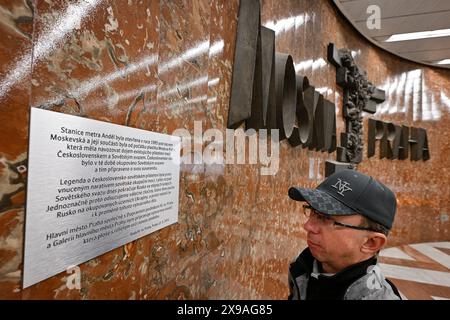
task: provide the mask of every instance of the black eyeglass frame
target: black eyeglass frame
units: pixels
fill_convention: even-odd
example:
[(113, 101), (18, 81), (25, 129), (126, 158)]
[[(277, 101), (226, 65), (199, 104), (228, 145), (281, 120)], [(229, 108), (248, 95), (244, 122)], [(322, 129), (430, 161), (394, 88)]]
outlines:
[(369, 227), (357, 226), (347, 224), (339, 222), (331, 218), (330, 216), (320, 212), (313, 208), (312, 206), (308, 205), (303, 205), (303, 211), (306, 217), (307, 216), (309, 218), (306, 214), (306, 210), (304, 209), (311, 209), (314, 213), (323, 217), (329, 220), (333, 221), (333, 225), (336, 225), (348, 228), (359, 230), (369, 231), (376, 232), (380, 233), (380, 231), (374, 229)]

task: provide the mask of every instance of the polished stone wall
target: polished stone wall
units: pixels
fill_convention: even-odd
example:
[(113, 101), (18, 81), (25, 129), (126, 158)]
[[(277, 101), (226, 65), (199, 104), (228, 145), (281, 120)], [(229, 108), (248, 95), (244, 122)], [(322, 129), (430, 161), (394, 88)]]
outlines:
[[(287, 296), (287, 269), (289, 263), (306, 244), (299, 204), (289, 200), (286, 193), (291, 184), (314, 188), (323, 178), (325, 159), (335, 159), (335, 154), (313, 152), (299, 147), (293, 148), (285, 141), (280, 144), (280, 168), (275, 176), (260, 176), (260, 165), (237, 165), (211, 166), (203, 164), (181, 166), (179, 222), (80, 265), (81, 271), (81, 290), (66, 287), (67, 273), (62, 273), (24, 290), (21, 290), (29, 110), (31, 106), (168, 134), (180, 127), (193, 133), (194, 121), (201, 121), (203, 129), (218, 128), (225, 132), (230, 94), (239, 0), (170, 0), (4, 1), (0, 2), (0, 142), (0, 298), (7, 299), (234, 299), (238, 298), (283, 299)], [(434, 69), (403, 60), (376, 48), (358, 34), (328, 1), (262, 0), (262, 24), (276, 30), (276, 51), (291, 54), (298, 74), (306, 75), (317, 89), (338, 106), (337, 133), (344, 130), (341, 109), (342, 91), (335, 85), (335, 68), (326, 61), (326, 47), (329, 42), (354, 51), (355, 60), (374, 84), (386, 90), (387, 98), (375, 115), (365, 115), (365, 133), (368, 117), (427, 129), (431, 160), (417, 162), (379, 159), (379, 150), (374, 158), (365, 157), (358, 169), (374, 176), (394, 190), (398, 197), (398, 213), (389, 244), (449, 240), (450, 199), (448, 153), (450, 149), (450, 74), (448, 70)]]

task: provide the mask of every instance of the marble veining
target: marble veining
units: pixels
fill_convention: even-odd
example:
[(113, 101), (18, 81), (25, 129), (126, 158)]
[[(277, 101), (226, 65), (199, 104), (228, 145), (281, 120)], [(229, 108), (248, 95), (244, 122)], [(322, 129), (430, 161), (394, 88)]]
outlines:
[[(217, 128), (225, 132), (230, 94), (239, 4), (239, 0), (118, 0), (78, 0), (72, 1), (0, 1), (0, 75), (0, 268), (0, 299), (286, 299), (288, 264), (306, 244), (299, 204), (289, 200), (285, 192), (294, 184), (314, 188), (324, 177), (324, 162), (336, 155), (290, 147), (285, 141), (280, 144), (280, 168), (275, 176), (260, 176), (260, 165), (227, 165), (216, 167), (204, 165), (182, 165), (180, 183), (179, 218), (178, 223), (97, 257), (81, 265), (81, 290), (66, 287), (69, 273), (61, 273), (22, 291), (21, 284), (25, 190), (27, 178), (28, 119), (31, 106), (163, 133), (172, 133), (175, 129), (184, 128), (193, 133), (194, 121), (201, 121), (203, 129)], [(447, 155), (449, 151), (450, 75), (448, 70), (431, 68), (405, 61), (372, 46), (344, 21), (329, 1), (261, 0), (261, 23), (276, 31), (276, 51), (292, 54), (296, 73), (307, 76), (316, 89), (336, 104), (337, 132), (345, 130), (342, 115), (342, 93), (335, 83), (335, 68), (326, 61), (326, 47), (329, 42), (350, 50), (357, 64), (368, 72), (369, 79), (377, 86), (385, 89), (387, 98), (375, 115), (364, 115), (364, 130), (366, 134), (368, 116), (386, 122), (427, 128), (431, 157), (428, 162), (396, 161), (367, 157), (367, 150), (358, 169), (376, 177), (396, 191), (398, 198), (398, 215), (391, 234), (389, 246), (414, 243), (449, 240), (449, 169)]]

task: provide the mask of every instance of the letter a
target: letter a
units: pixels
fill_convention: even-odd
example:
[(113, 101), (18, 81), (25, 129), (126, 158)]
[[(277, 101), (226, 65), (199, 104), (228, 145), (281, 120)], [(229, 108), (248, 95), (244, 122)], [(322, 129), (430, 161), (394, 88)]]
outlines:
[(368, 29), (371, 30), (377, 29), (377, 30), (381, 29), (381, 11), (379, 6), (377, 5), (371, 5), (367, 7), (366, 13), (371, 14), (367, 19), (366, 24)]
[(67, 277), (66, 284), (67, 288), (70, 290), (75, 289), (73, 288), (80, 290), (81, 288), (81, 272), (79, 267), (77, 266), (71, 266), (65, 271), (69, 274), (73, 272), (74, 273)]

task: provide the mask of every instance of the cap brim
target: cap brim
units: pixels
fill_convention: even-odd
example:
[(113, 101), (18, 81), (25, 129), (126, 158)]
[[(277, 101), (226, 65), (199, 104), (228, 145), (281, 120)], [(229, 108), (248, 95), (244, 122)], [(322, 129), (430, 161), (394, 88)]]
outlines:
[(317, 189), (307, 189), (296, 187), (291, 187), (288, 193), (290, 198), (297, 201), (305, 201), (312, 207), (316, 210), (322, 213), (329, 215), (352, 215), (357, 214), (354, 210), (344, 204), (325, 192)]

